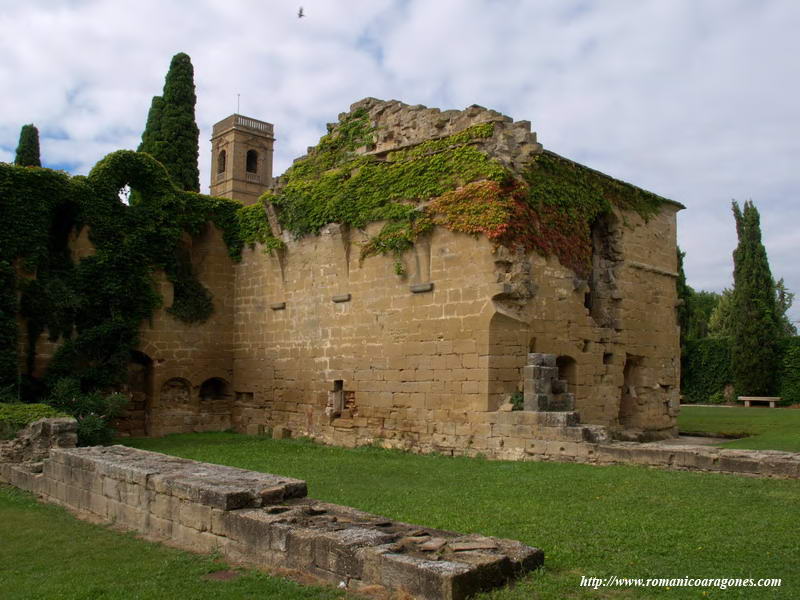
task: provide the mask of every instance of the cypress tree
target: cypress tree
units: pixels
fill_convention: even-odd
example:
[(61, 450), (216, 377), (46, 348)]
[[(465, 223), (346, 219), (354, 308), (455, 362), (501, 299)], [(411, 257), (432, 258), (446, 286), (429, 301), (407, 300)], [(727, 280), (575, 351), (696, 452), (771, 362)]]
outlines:
[(734, 285), (732, 303), (733, 318), (731, 324), (733, 341), (731, 361), (735, 386), (738, 394), (743, 395), (764, 396), (776, 393), (780, 359), (779, 341), (781, 336), (779, 313), (776, 302), (775, 284), (771, 274), (766, 251), (761, 241), (760, 218), (757, 210), (751, 201), (746, 201), (742, 210), (735, 201), (732, 207), (737, 229), (738, 245), (733, 254), (734, 264)]
[(21, 129), (19, 143), (16, 151), (15, 164), (19, 166), (34, 166), (41, 167), (40, 155), (39, 136), (38, 129), (32, 124), (26, 124)]
[(142, 135), (142, 141), (136, 151), (142, 152), (146, 152), (154, 156), (158, 153), (157, 144), (160, 139), (160, 130), (161, 116), (163, 108), (163, 98), (160, 96), (155, 96), (152, 100), (146, 123), (145, 129)]
[(199, 130), (195, 121), (195, 110), (196, 98), (193, 77), (193, 68), (190, 57), (183, 52), (173, 56), (166, 78), (162, 96), (157, 96), (153, 98), (141, 144), (138, 150), (150, 153), (164, 165), (176, 186), (184, 190), (200, 192), (198, 163), (199, 149)]

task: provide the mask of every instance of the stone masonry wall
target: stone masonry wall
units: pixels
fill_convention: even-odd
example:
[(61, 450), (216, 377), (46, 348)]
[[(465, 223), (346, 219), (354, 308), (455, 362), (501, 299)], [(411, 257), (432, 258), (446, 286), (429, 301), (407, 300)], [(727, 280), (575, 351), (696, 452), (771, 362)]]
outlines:
[[(675, 207), (668, 205), (647, 223), (635, 214), (618, 212), (606, 222), (594, 225), (595, 258), (591, 277), (583, 281), (553, 258), (494, 247), (485, 239), (438, 228), (401, 257), (409, 276), (397, 277), (393, 257), (378, 256), (359, 261), (360, 248), (383, 224), (374, 222), (363, 232), (331, 223), (318, 235), (295, 240), (283, 233), (286, 248), (268, 256), (261, 248), (245, 249), (242, 264), (233, 264), (218, 230), (210, 224), (202, 234), (186, 240), (198, 278), (213, 293), (214, 315), (203, 324), (184, 324), (168, 314), (173, 286), (160, 274), (156, 282), (166, 302), (149, 323), (143, 324), (141, 345), (129, 368), (131, 405), (118, 427), (123, 435), (151, 435), (232, 428), (252, 434), (272, 429), (282, 435), (308, 435), (334, 444), (353, 445), (379, 441), (388, 446), (454, 453), (485, 452), (502, 442), (516, 448), (533, 441), (555, 439), (558, 430), (544, 427), (599, 425), (624, 440), (674, 436), (678, 402), (679, 356), (675, 303)], [(494, 135), (479, 142), (489, 154), (516, 170), (542, 149), (529, 125), (477, 106), (452, 112), (366, 98), (350, 109), (366, 108), (375, 127), (375, 143), (359, 151), (380, 155), (434, 138), (451, 135), (477, 123), (494, 122)], [(558, 377), (575, 400), (572, 416), (504, 416), (502, 409), (524, 386), (524, 369), (530, 353), (555, 354)], [(71, 241), (74, 255), (84, 256), (93, 250), (84, 230)], [(42, 367), (56, 346), (42, 340), (39, 354)], [(562, 433), (567, 441), (584, 436), (576, 430)], [(588, 439), (605, 436), (593, 430)]]
[[(356, 248), (367, 236), (330, 226), (317, 237), (287, 242), (287, 250), (271, 257), (258, 250), (245, 252), (243, 263), (237, 267), (234, 361), (236, 408), (234, 423), (239, 430), (254, 433), (280, 425), (296, 435), (310, 435), (335, 444), (355, 445), (379, 439), (392, 446), (429, 448), (442, 452), (486, 447), (499, 410), (516, 390), (522, 390), (523, 369), (529, 351), (551, 353), (562, 359), (560, 379), (566, 379), (582, 423), (618, 428), (627, 354), (642, 357), (645, 373), (638, 375), (636, 390), (650, 412), (640, 411), (635, 426), (674, 433), (673, 395), (677, 387), (675, 300), (671, 276), (623, 263), (617, 272), (618, 285), (625, 290), (615, 328), (598, 326), (584, 305), (584, 290), (554, 258), (507, 256), (503, 249), (494, 250), (485, 239), (439, 230), (403, 258), (410, 271), (407, 280), (394, 275), (393, 258), (373, 257), (359, 263)], [(513, 295), (518, 282), (505, 280), (507, 264), (525, 262), (533, 293), (529, 299)], [(350, 404), (347, 410), (331, 411), (337, 379)], [(674, 213), (634, 231), (640, 240), (674, 218)], [(411, 287), (430, 283), (432, 290), (415, 294)], [(532, 440), (539, 434), (531, 428), (517, 435)], [(651, 294), (663, 294), (654, 307)]]
[(157, 436), (171, 433), (230, 429), (234, 400), (230, 384), (233, 379), (232, 352), (234, 299), (233, 294), (234, 279), (233, 264), (219, 230), (210, 223), (201, 234), (185, 241), (191, 252), (192, 266), (198, 278), (212, 295), (215, 310), (207, 322), (192, 324), (184, 323), (170, 315), (167, 310), (172, 303), (172, 286), (162, 275), (159, 281), (160, 291), (164, 298), (164, 306), (155, 313), (150, 323), (145, 323), (142, 329), (139, 349), (149, 360), (148, 394), (149, 398), (146, 434)]
[[(371, 224), (364, 233), (331, 224), (318, 235), (296, 240), (284, 234), (286, 249), (272, 256), (246, 250), (244, 261), (236, 267), (234, 358), (235, 427), (250, 434), (279, 427), (281, 435), (309, 435), (331, 443), (352, 445), (379, 440), (389, 446), (456, 452), (485, 449), (499, 424), (497, 412), (523, 385), (523, 369), (530, 351), (557, 355), (560, 379), (566, 380), (581, 422), (626, 431), (633, 438), (674, 436), (678, 377), (674, 280), (675, 208), (669, 206), (646, 224), (635, 214), (618, 214), (603, 236), (615, 252), (597, 263), (595, 282), (580, 281), (554, 258), (493, 248), (488, 240), (438, 229), (402, 257), (409, 278), (395, 276), (392, 258), (377, 256), (359, 262), (359, 248), (382, 224)], [(452, 134), (479, 122), (495, 122), (495, 136), (484, 142), (491, 153), (515, 168), (541, 150), (528, 122), (515, 123), (497, 112), (475, 107), (462, 111), (447, 111), (366, 99), (350, 109), (366, 108), (376, 129), (376, 144), (361, 151), (378, 154)], [(539, 433), (526, 424), (514, 436), (534, 441)], [(587, 307), (588, 291), (592, 291), (595, 307)]]

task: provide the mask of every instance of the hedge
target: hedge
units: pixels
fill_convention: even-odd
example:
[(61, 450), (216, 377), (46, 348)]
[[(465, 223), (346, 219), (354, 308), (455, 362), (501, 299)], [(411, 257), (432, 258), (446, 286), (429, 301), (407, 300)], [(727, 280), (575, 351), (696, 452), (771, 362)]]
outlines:
[(703, 338), (686, 342), (685, 351), (682, 362), (683, 374), (682, 378), (684, 402), (689, 403), (703, 403), (708, 402), (710, 397), (716, 393), (721, 393), (727, 384), (731, 383), (733, 379), (730, 366), (731, 362), (731, 342), (729, 338)]
[[(719, 337), (687, 341), (682, 359), (682, 391), (685, 403), (708, 403), (713, 395), (722, 393), (726, 385), (734, 382), (730, 366), (732, 341), (728, 338)], [(775, 377), (779, 379), (778, 394), (783, 400), (783, 404), (800, 404), (800, 336), (785, 339), (780, 345), (781, 361)]]
[(780, 395), (785, 403), (792, 404), (800, 403), (800, 337), (792, 337), (785, 341), (782, 347), (783, 353), (782, 369), (781, 376)]
[(33, 422), (43, 418), (66, 417), (67, 415), (45, 404), (10, 404), (0, 403), (0, 438), (12, 437), (21, 429)]

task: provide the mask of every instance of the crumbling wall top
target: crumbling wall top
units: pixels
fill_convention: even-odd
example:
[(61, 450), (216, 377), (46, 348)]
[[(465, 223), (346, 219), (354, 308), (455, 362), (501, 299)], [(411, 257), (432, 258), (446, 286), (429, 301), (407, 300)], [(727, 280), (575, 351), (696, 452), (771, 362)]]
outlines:
[[(494, 135), (482, 141), (482, 149), (508, 166), (519, 172), (532, 156), (542, 151), (542, 147), (537, 141), (536, 133), (531, 131), (531, 123), (527, 121), (515, 121), (510, 117), (478, 105), (472, 105), (463, 110), (442, 110), (421, 105), (409, 105), (396, 100), (385, 101), (374, 98), (365, 98), (352, 104), (350, 108), (351, 113), (360, 109), (367, 110), (371, 122), (375, 127), (375, 142), (372, 148), (363, 148), (364, 153), (383, 154), (420, 144), (426, 141), (448, 137), (482, 123), (494, 123)], [(339, 114), (340, 121), (346, 118), (349, 113)]]

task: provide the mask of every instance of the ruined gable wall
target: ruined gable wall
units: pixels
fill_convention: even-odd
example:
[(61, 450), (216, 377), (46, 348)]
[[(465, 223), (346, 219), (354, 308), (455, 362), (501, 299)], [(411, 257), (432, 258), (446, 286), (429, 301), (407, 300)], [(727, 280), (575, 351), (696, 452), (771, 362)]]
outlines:
[(618, 271), (617, 285), (622, 299), (620, 310), (620, 350), (614, 359), (629, 362), (627, 372), (623, 363), (623, 388), (634, 386), (635, 395), (628, 389), (623, 390), (623, 404), (620, 408), (620, 418), (628, 427), (636, 429), (674, 427), (679, 408), (680, 380), (680, 347), (676, 308), (677, 304), (676, 207), (668, 205), (646, 224), (637, 215), (627, 215), (633, 228), (625, 228), (621, 241), (624, 264)]
[(498, 296), (493, 301), (498, 312), (492, 320), (490, 346), (490, 406), (499, 406), (520, 385), (521, 377), (514, 378), (526, 362), (525, 351), (556, 354), (562, 363), (561, 375), (569, 384), (581, 422), (619, 428), (659, 431), (666, 435), (674, 433), (678, 405), (680, 357), (677, 325), (675, 280), (676, 208), (666, 204), (662, 212), (646, 222), (633, 212), (616, 212), (611, 239), (614, 261), (597, 260), (593, 283), (578, 278), (554, 258), (531, 254), (523, 259), (501, 249), (495, 257), (512, 273), (508, 280), (514, 280), (512, 265), (526, 264), (534, 289), (534, 296), (523, 304), (511, 294)]
[[(246, 251), (243, 263), (237, 266), (234, 359), (236, 405), (234, 423), (238, 430), (255, 433), (271, 427), (287, 428), (294, 435), (313, 435), (334, 443), (351, 444), (382, 438), (406, 446), (476, 450), (493, 442), (519, 444), (548, 432), (537, 431), (535, 415), (502, 415), (497, 412), (522, 385), (521, 371), (529, 351), (552, 353), (563, 359), (564, 379), (568, 379), (582, 422), (619, 427), (626, 355), (638, 357), (637, 387), (647, 388), (645, 408), (623, 425), (670, 432), (675, 420), (669, 408), (671, 381), (675, 381), (674, 310), (664, 274), (633, 267), (635, 275), (628, 277), (625, 259), (668, 266), (675, 247), (674, 210), (668, 209), (645, 226), (634, 213), (617, 214), (617, 221), (637, 227), (615, 227), (616, 260), (598, 263), (598, 273), (610, 269), (619, 282), (612, 286), (593, 283), (596, 306), (613, 307), (613, 319), (585, 305), (589, 285), (553, 258), (496, 249), (483, 237), (477, 238), (437, 228), (429, 240), (422, 239), (402, 258), (411, 276), (405, 281), (394, 274), (393, 259), (379, 256), (358, 261), (359, 246), (380, 229), (379, 222), (369, 226), (367, 234), (330, 224), (319, 236), (293, 240), (284, 234), (287, 248), (274, 255)], [(480, 122), (496, 122), (495, 135), (487, 142), (498, 157), (514, 168), (519, 156), (529, 157), (540, 150), (527, 122), (515, 123), (498, 113), (475, 107), (462, 111), (446, 111), (366, 99), (350, 108), (366, 107), (375, 126), (375, 145), (360, 150), (380, 155), (436, 137), (445, 137)], [(326, 413), (337, 379), (356, 408), (335, 419)], [(640, 322), (642, 307), (651, 302), (654, 286), (665, 303)], [(433, 282), (433, 292), (413, 294), (409, 284)], [(348, 302), (332, 301), (350, 294)]]

